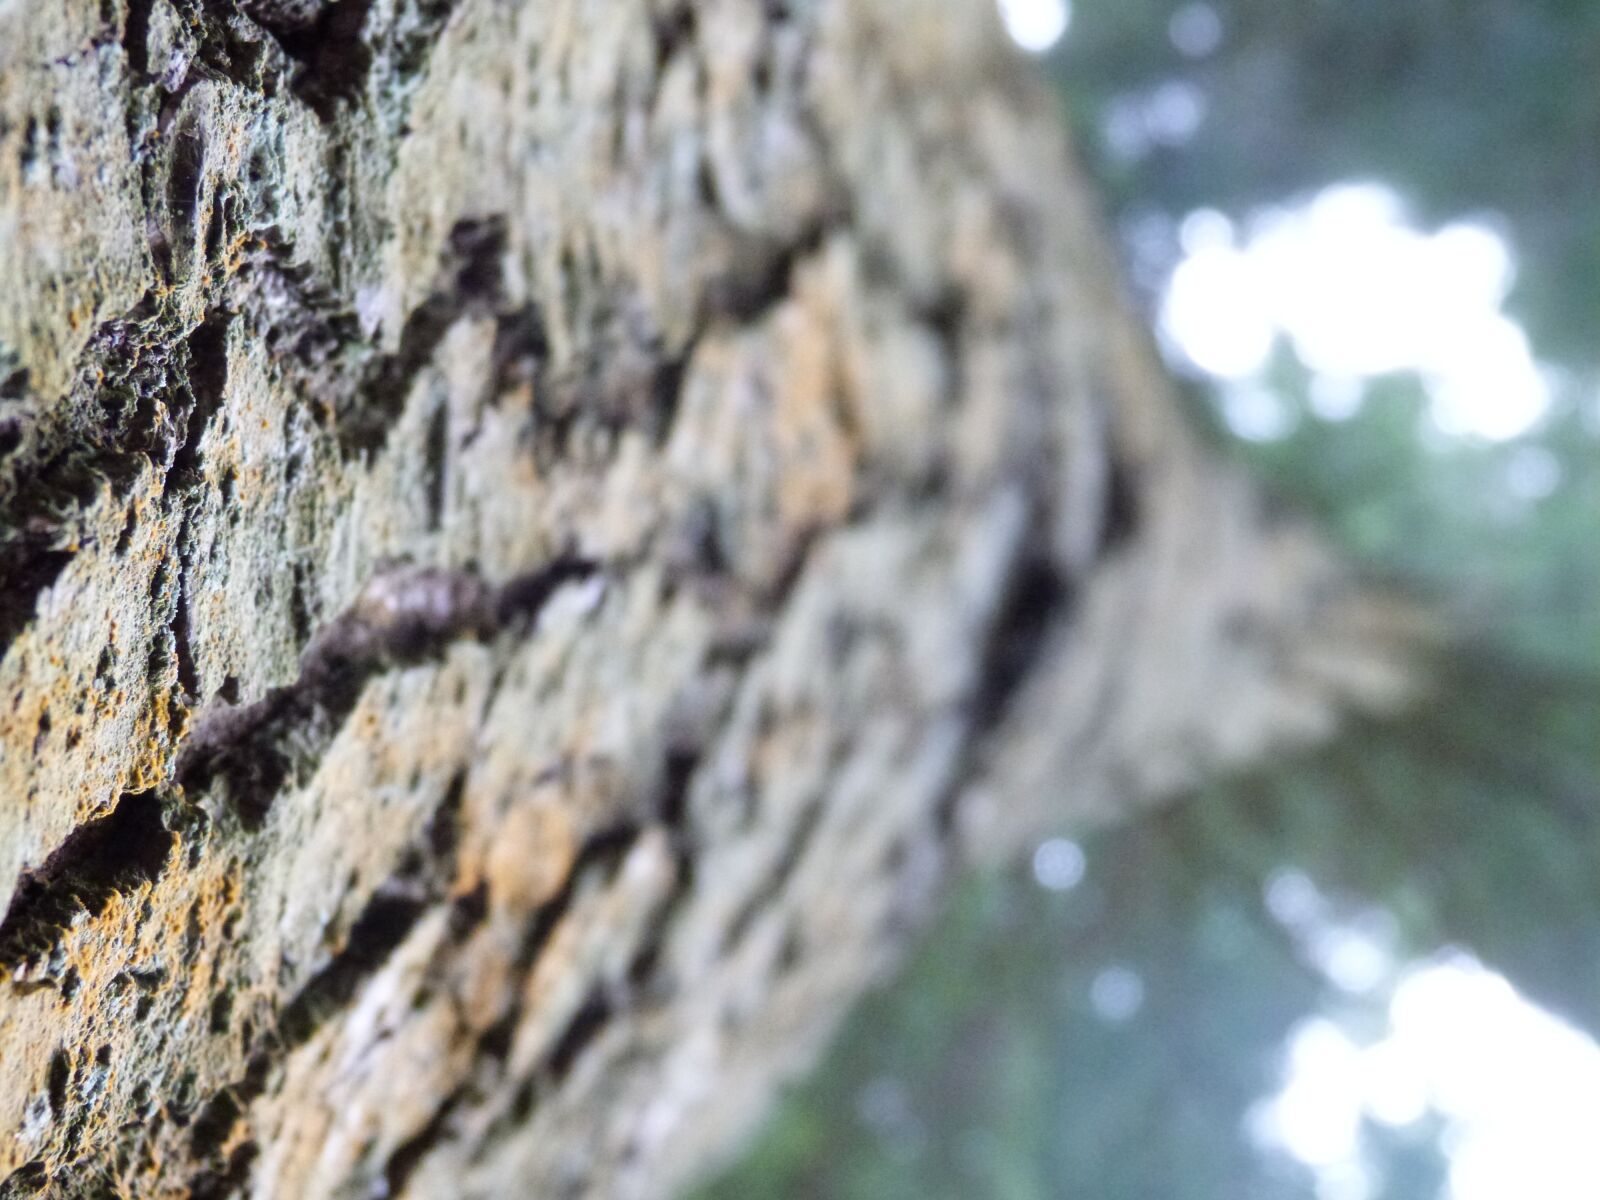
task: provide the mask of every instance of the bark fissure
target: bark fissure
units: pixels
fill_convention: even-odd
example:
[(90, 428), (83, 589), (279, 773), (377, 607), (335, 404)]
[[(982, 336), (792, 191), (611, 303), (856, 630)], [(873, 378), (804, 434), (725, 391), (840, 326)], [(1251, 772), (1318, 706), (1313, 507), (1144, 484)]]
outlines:
[(96, 914), (115, 895), (155, 881), (166, 866), (175, 838), (163, 821), (161, 799), (155, 792), (124, 794), (108, 813), (79, 827), (38, 867), (26, 873), (12, 896), (0, 925), (0, 968), (16, 975), (27, 962), (48, 956), (79, 913)]
[(355, 707), (363, 686), (379, 672), (437, 657), (452, 643), (467, 638), (487, 639), (511, 627), (530, 627), (558, 588), (594, 576), (600, 565), (574, 555), (562, 555), (542, 567), (494, 586), (470, 572), (430, 568), (404, 568), (382, 573), (369, 582), (350, 608), (321, 629), (305, 647), (297, 679), (247, 706), (220, 705), (200, 715), (176, 755), (174, 776), (186, 795), (225, 787), (228, 801), (247, 828), (259, 827), (277, 794), (292, 777), (297, 764), (310, 769)]

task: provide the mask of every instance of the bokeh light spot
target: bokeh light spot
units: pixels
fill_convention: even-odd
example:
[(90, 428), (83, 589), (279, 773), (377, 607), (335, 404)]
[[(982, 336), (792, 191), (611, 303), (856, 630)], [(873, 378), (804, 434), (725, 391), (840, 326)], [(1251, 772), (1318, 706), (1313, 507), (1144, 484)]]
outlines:
[(1068, 0), (999, 0), (1000, 13), (1007, 32), (1020, 48), (1033, 53), (1043, 53), (1056, 44), (1066, 32), (1071, 16), (1071, 6)]
[(1033, 877), (1040, 886), (1052, 891), (1069, 891), (1083, 879), (1086, 864), (1085, 855), (1077, 843), (1065, 838), (1052, 838), (1044, 841), (1036, 848), (1032, 862)]

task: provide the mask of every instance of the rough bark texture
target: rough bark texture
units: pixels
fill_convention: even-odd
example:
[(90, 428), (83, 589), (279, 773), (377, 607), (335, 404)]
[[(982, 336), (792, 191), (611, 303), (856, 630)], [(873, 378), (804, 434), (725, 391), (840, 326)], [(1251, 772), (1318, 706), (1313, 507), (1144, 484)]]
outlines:
[(663, 1196), (755, 1119), (774, 1082), (805, 1060), (954, 867), (1040, 825), (1113, 817), (1282, 740), (1321, 736), (1341, 703), (1392, 701), (1402, 683), (1372, 631), (1394, 625), (1295, 524), (1270, 511), (1187, 437), (1144, 342), (1120, 313), (1106, 256), (1047, 94), (1018, 71), (981, 0), (21, 0), (0, 4), (0, 1154), (0, 1196)]

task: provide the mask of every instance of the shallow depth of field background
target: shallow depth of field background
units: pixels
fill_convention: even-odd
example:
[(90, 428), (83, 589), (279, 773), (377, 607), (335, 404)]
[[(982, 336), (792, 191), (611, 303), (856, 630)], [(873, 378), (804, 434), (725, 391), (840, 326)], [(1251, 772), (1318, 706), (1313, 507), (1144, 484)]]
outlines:
[(1201, 424), (1289, 502), (1314, 512), (1352, 556), (1440, 602), (1459, 632), (1434, 701), (1400, 727), (1352, 726), (1336, 746), (1232, 780), (1139, 825), (1078, 841), (1062, 830), (1010, 874), (969, 881), (930, 930), (904, 977), (863, 1006), (816, 1077), (789, 1097), (761, 1140), (702, 1200), (760, 1197), (1171, 1200), (1593, 1200), (1600, 1195), (1600, 255), (1600, 2), (1553, 0), (1000, 0), (1007, 30), (1056, 82), (1121, 243), (1130, 292), (1146, 312)]

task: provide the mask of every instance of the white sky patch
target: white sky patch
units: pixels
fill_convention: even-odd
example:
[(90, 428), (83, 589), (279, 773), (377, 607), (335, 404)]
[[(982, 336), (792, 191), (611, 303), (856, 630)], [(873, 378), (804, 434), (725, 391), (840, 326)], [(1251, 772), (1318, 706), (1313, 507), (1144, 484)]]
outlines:
[(1137, 972), (1125, 966), (1114, 965), (1101, 970), (1092, 981), (1090, 991), (1091, 1003), (1097, 1015), (1106, 1023), (1119, 1024), (1128, 1021), (1137, 1014), (1144, 1002), (1144, 987), (1142, 979)]
[(1079, 844), (1069, 839), (1057, 837), (1042, 841), (1036, 849), (1032, 861), (1032, 870), (1037, 883), (1048, 890), (1062, 892), (1070, 890), (1082, 881), (1086, 868), (1086, 857)]
[(1194, 84), (1181, 80), (1170, 80), (1155, 87), (1143, 104), (1143, 118), (1147, 135), (1154, 143), (1171, 146), (1181, 145), (1194, 136), (1203, 122), (1207, 107), (1203, 93)]
[(1257, 383), (1247, 382), (1225, 386), (1220, 397), (1224, 417), (1230, 429), (1238, 436), (1251, 441), (1274, 441), (1286, 436), (1295, 424), (1294, 414), (1284, 399), (1271, 389)]
[(1394, 963), (1392, 920), (1375, 911), (1341, 922), (1329, 901), (1303, 873), (1286, 869), (1268, 882), (1265, 898), (1270, 912), (1295, 935), (1310, 961), (1345, 990), (1375, 992), (1386, 1016), (1380, 1034), (1363, 1040), (1326, 1014), (1304, 1020), (1289, 1037), (1284, 1087), (1252, 1109), (1247, 1128), (1258, 1144), (1284, 1151), (1316, 1171), (1319, 1195), (1370, 1195), (1374, 1164), (1365, 1159), (1361, 1133), (1366, 1120), (1399, 1129), (1434, 1113), (1444, 1120), (1449, 1184), (1442, 1200), (1591, 1200), (1600, 1195), (1600, 1141), (1594, 1133), (1600, 1114), (1600, 1043), (1523, 998), (1507, 980), (1464, 952), (1453, 951), (1402, 969)]
[(1515, 450), (1507, 463), (1505, 481), (1507, 488), (1513, 496), (1526, 501), (1542, 500), (1552, 495), (1561, 484), (1564, 473), (1560, 462), (1552, 451), (1542, 446), (1522, 446)]
[(1309, 947), (1312, 959), (1325, 976), (1341, 990), (1354, 994), (1369, 993), (1386, 981), (1394, 968), (1390, 941), (1372, 930), (1353, 925), (1337, 924), (1320, 929), (1311, 940)]
[(1071, 18), (1071, 5), (1069, 0), (998, 0), (999, 10), (1007, 32), (1020, 48), (1032, 53), (1043, 53), (1055, 45), (1066, 32)]
[(1359, 377), (1330, 374), (1318, 374), (1311, 380), (1309, 392), (1309, 404), (1312, 412), (1322, 421), (1339, 422), (1350, 419), (1359, 413), (1365, 402), (1364, 386)]
[(1263, 1142), (1281, 1148), (1306, 1165), (1316, 1168), (1331, 1168), (1359, 1159), (1361, 1121), (1363, 1113), (1359, 1046), (1337, 1024), (1322, 1016), (1302, 1022), (1291, 1036), (1288, 1048), (1287, 1080), (1282, 1090), (1259, 1108), (1251, 1117), (1252, 1132)]
[(1167, 341), (1202, 372), (1227, 380), (1246, 381), (1261, 375), (1279, 338), (1286, 339), (1314, 377), (1338, 382), (1321, 390), (1318, 407), (1334, 420), (1354, 415), (1364, 380), (1392, 372), (1418, 371), (1428, 388), (1431, 420), (1443, 433), (1501, 441), (1525, 433), (1543, 416), (1552, 401), (1549, 374), (1533, 357), (1525, 332), (1501, 310), (1514, 275), (1510, 250), (1497, 234), (1480, 224), (1456, 223), (1429, 234), (1408, 225), (1396, 194), (1372, 184), (1346, 184), (1326, 189), (1301, 208), (1263, 210), (1243, 233), (1219, 213), (1192, 213), (1179, 227), (1184, 256), (1168, 281), (1159, 319)]
[(1175, 12), (1168, 25), (1169, 40), (1179, 52), (1190, 58), (1203, 58), (1217, 50), (1222, 41), (1224, 32), (1221, 19), (1216, 9), (1210, 3), (1196, 2), (1184, 5)]

